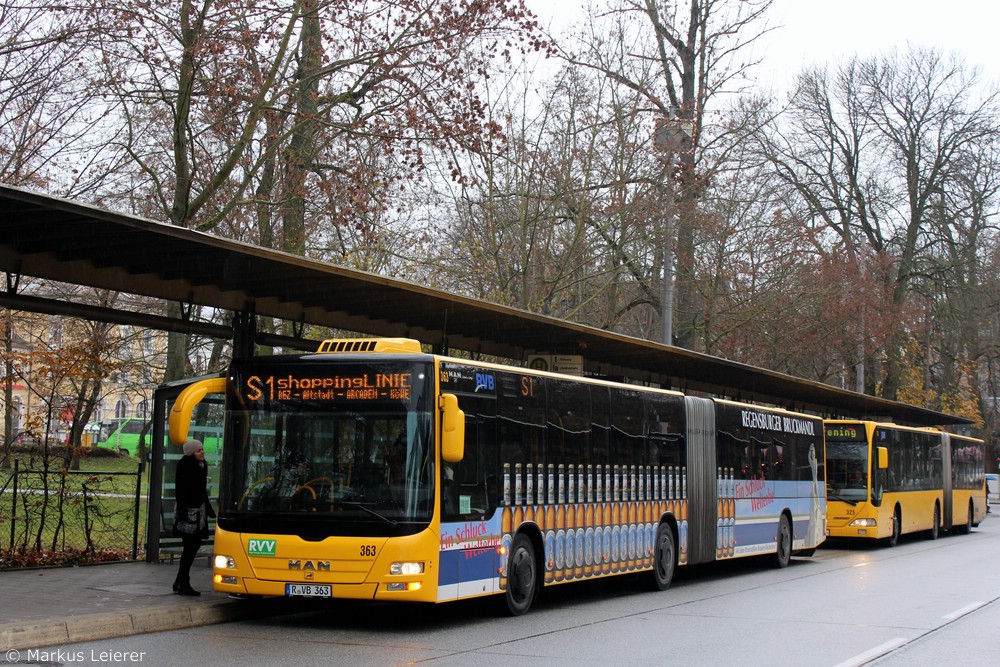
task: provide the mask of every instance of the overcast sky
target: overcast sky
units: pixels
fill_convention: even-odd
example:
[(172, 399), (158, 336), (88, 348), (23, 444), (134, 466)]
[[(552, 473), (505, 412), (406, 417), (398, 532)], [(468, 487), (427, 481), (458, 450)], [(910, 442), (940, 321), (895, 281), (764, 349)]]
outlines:
[[(1000, 79), (1000, 50), (997, 46), (1000, 29), (1000, 2), (992, 0), (838, 0), (829, 3), (818, 0), (773, 0), (768, 21), (775, 29), (765, 37), (755, 49), (756, 56), (762, 60), (757, 74), (764, 81), (772, 81), (776, 88), (785, 90), (794, 74), (807, 65), (818, 64), (833, 65), (854, 55), (867, 56), (897, 48), (905, 49), (908, 43), (922, 47), (933, 46), (947, 53), (955, 51), (964, 57), (968, 66), (981, 66), (985, 77)], [(589, 0), (525, 0), (526, 4), (545, 22), (554, 20), (559, 24), (582, 16), (580, 8)]]

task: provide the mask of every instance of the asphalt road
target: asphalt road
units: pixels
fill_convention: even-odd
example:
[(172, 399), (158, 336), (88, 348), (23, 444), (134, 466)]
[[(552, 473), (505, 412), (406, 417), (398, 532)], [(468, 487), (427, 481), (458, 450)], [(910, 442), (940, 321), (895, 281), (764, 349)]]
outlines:
[(640, 581), (618, 578), (549, 589), (526, 616), (503, 618), (492, 600), (427, 607), (332, 603), (320, 612), (282, 618), (219, 625), (45, 649), (19, 659), (75, 664), (207, 665), (428, 665), (434, 667), (461, 665), (679, 665), (766, 664), (770, 666), (929, 665), (995, 666), (1000, 660), (1000, 516), (993, 514), (971, 535), (943, 535), (938, 541), (905, 537), (895, 549), (828, 545), (810, 559), (795, 559), (786, 570), (771, 569), (765, 561), (743, 561), (682, 569), (668, 592), (648, 592)]

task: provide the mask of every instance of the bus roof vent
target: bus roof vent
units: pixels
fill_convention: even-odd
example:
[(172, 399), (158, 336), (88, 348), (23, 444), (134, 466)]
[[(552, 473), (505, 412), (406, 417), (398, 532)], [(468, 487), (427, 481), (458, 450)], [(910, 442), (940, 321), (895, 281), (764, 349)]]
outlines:
[(368, 339), (329, 339), (322, 342), (316, 352), (321, 353), (357, 353), (361, 352), (378, 353), (418, 353), (422, 351), (419, 341), (406, 338), (372, 338)]

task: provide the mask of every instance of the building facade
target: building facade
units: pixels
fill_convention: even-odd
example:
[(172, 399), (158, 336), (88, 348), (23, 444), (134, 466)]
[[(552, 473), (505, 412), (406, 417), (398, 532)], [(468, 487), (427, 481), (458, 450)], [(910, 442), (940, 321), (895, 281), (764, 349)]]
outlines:
[(3, 417), (5, 440), (23, 443), (48, 438), (50, 442), (66, 442), (74, 421), (89, 413), (83, 442), (96, 441), (117, 420), (151, 417), (154, 390), (162, 380), (165, 364), (167, 335), (162, 331), (16, 311), (0, 310), (3, 326), (0, 344), (0, 413)]

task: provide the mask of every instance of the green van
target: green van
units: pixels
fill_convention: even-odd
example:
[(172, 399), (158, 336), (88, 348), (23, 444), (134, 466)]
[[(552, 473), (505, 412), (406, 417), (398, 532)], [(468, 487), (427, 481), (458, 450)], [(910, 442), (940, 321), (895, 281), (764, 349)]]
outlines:
[(140, 437), (144, 437), (145, 443), (147, 447), (151, 444), (150, 440), (151, 434), (151, 423), (148, 419), (135, 418), (131, 419), (118, 419), (104, 424), (99, 439), (96, 444), (97, 447), (108, 448), (132, 456), (136, 454)]
[[(102, 424), (101, 432), (96, 443), (97, 447), (107, 448), (135, 457), (140, 438), (144, 436), (147, 452), (152, 443), (152, 424), (149, 419), (135, 418), (113, 420)], [(206, 455), (211, 459), (218, 456), (218, 447), (221, 436), (221, 426), (204, 426), (197, 424), (192, 424), (189, 433), (189, 437), (200, 439), (203, 443)]]

